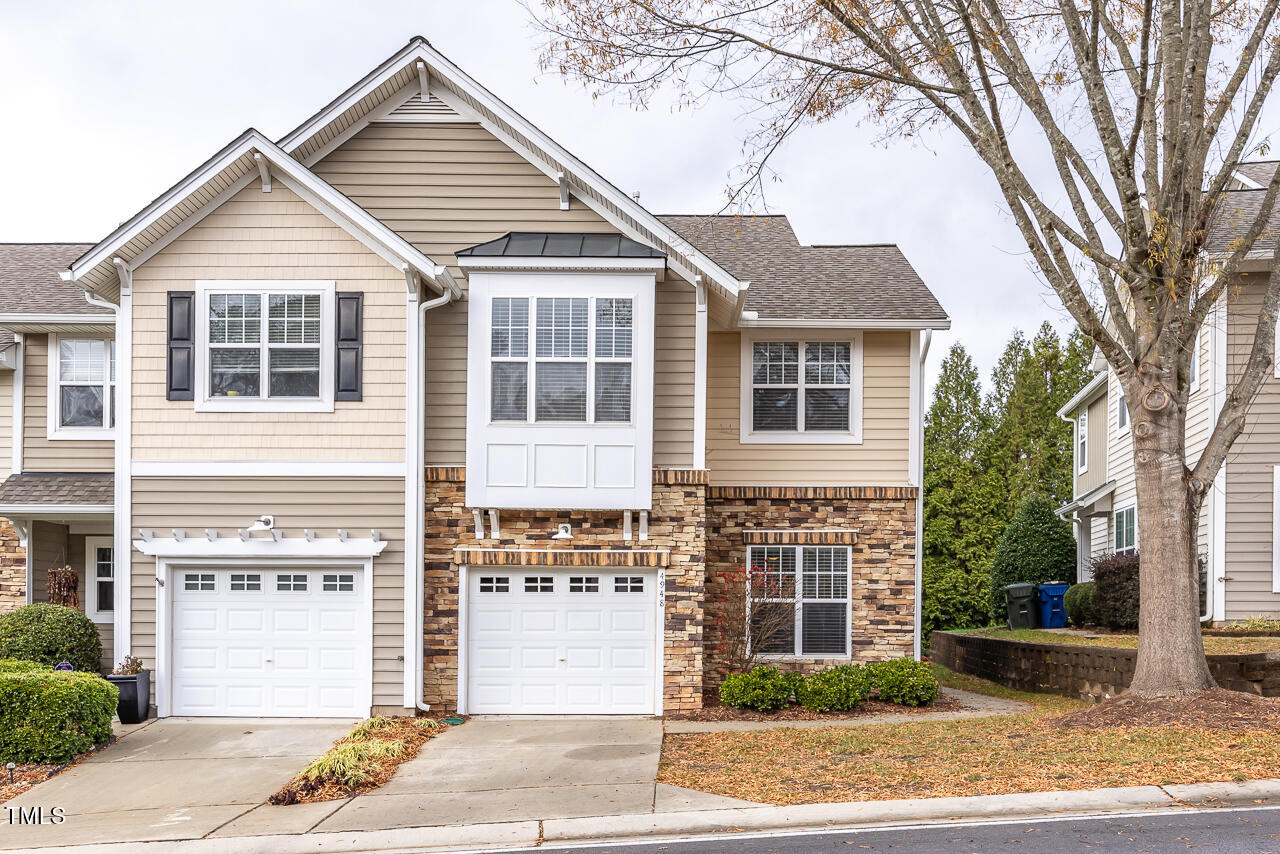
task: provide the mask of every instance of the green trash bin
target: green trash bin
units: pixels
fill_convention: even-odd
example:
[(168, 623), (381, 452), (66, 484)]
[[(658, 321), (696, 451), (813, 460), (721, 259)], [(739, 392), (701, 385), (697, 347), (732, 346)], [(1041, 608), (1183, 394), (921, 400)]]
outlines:
[(1032, 629), (1036, 627), (1036, 586), (1028, 583), (1009, 584), (1004, 587), (1007, 609), (1007, 624), (1010, 629)]

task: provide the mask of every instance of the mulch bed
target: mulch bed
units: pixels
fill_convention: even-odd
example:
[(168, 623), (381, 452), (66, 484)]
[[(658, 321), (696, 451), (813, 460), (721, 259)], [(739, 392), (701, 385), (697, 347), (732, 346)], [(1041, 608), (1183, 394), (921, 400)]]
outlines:
[(70, 768), (74, 767), (90, 756), (114, 743), (118, 739), (114, 738), (76, 757), (67, 763), (57, 764), (18, 764), (13, 771), (13, 781), (10, 782), (9, 773), (6, 768), (0, 765), (0, 804), (24, 793), (34, 786), (45, 781)]
[(1210, 690), (1179, 697), (1152, 699), (1123, 695), (1055, 719), (1052, 723), (1065, 728), (1095, 729), (1113, 727), (1123, 728), (1172, 726), (1192, 729), (1225, 731), (1280, 730), (1280, 700), (1215, 687)]
[(964, 704), (950, 697), (940, 696), (931, 704), (919, 707), (911, 707), (873, 700), (866, 700), (856, 708), (848, 711), (816, 712), (797, 704), (788, 706), (775, 712), (766, 713), (722, 705), (716, 692), (706, 692), (703, 699), (703, 708), (697, 711), (672, 713), (665, 716), (667, 720), (716, 722), (721, 721), (787, 721), (840, 720), (889, 714), (909, 716), (935, 712), (959, 711), (967, 708)]

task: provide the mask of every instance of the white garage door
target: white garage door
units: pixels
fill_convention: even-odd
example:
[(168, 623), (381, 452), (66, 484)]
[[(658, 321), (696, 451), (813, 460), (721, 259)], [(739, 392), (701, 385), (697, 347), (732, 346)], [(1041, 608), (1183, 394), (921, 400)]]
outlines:
[(282, 716), (352, 717), (368, 715), (367, 687), (370, 665), (362, 610), (364, 571), (356, 569), (315, 569), (290, 567), (286, 569), (178, 569), (173, 575), (172, 714), (180, 716)]
[(655, 573), (605, 572), (492, 571), (478, 568), (469, 572), (467, 712), (479, 714), (654, 714), (658, 654), (655, 645), (658, 594)]

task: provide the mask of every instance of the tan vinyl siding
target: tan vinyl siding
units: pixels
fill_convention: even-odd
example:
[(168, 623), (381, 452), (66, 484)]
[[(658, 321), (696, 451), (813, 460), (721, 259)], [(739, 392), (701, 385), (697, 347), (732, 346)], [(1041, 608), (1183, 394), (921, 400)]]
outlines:
[[(405, 288), (404, 275), (279, 183), (267, 195), (254, 183), (232, 198), (139, 268), (133, 277), (133, 459), (138, 460), (352, 460), (393, 462), (403, 460), (405, 440)], [(166, 401), (166, 302), (168, 290), (194, 290), (200, 280), (333, 280), (337, 291), (364, 291), (363, 401), (336, 402), (333, 413), (197, 412), (192, 401)], [(197, 353), (196, 370), (208, 370), (207, 358)]]
[(31, 596), (33, 602), (48, 602), (48, 570), (65, 564), (68, 559), (68, 527), (65, 525), (36, 520), (32, 525), (31, 540)]
[[(230, 537), (260, 512), (273, 513), (277, 527), (290, 537), (301, 537), (304, 529), (312, 529), (321, 537), (332, 537), (340, 527), (357, 536), (367, 537), (370, 529), (378, 529), (389, 544), (374, 562), (373, 595), (373, 705), (403, 707), (403, 665), (396, 657), (403, 655), (404, 541), (404, 480), (393, 478), (133, 478), (133, 527), (166, 532), (175, 527), (195, 532), (210, 528)], [(154, 559), (132, 552), (132, 651), (146, 661), (155, 661), (156, 591)]]
[(1076, 496), (1082, 495), (1104, 484), (1107, 477), (1107, 438), (1108, 424), (1107, 419), (1108, 397), (1103, 395), (1088, 405), (1087, 427), (1088, 431), (1086, 452), (1088, 457), (1086, 471), (1081, 474), (1077, 464), (1076, 481)]
[(50, 368), (49, 335), (29, 334), (24, 337), (24, 409), (23, 470), (37, 472), (108, 472), (114, 469), (114, 443), (110, 440), (48, 439), (48, 372)]
[[(1225, 617), (1230, 620), (1257, 615), (1276, 616), (1280, 611), (1280, 595), (1273, 593), (1273, 521), (1274, 467), (1280, 463), (1280, 382), (1269, 375), (1251, 406), (1244, 431), (1236, 441), (1226, 463), (1227, 502), (1226, 511), (1226, 588)], [(1266, 275), (1244, 276), (1240, 285), (1227, 305), (1227, 388), (1239, 377), (1251, 349), (1262, 294), (1267, 282)]]
[(0, 481), (8, 477), (12, 468), (12, 455), (9, 450), (12, 448), (14, 371), (9, 370), (0, 370)]
[[(1132, 424), (1121, 433), (1118, 426), (1118, 411), (1123, 399), (1123, 392), (1114, 373), (1108, 371), (1107, 448), (1107, 466), (1108, 480), (1117, 483), (1112, 498), (1113, 511), (1130, 505), (1136, 498), (1132, 441)], [(1114, 552), (1114, 515), (1109, 515), (1106, 519), (1105, 535), (1101, 541), (1093, 544), (1094, 554)]]
[[(371, 124), (313, 166), (315, 171), (438, 263), (447, 264), (461, 284), (467, 284), (453, 254), (460, 249), (516, 231), (556, 231), (616, 232), (614, 228), (574, 197), (568, 211), (559, 210), (559, 185), (477, 124), (457, 123), (403, 124)], [(654, 463), (663, 466), (692, 465), (693, 335), (693, 287), (670, 276), (657, 290)], [(425, 462), (429, 465), (464, 465), (466, 438), (467, 306), (455, 304), (428, 312), (426, 325), (425, 430)]]
[[(736, 333), (711, 333), (708, 355), (707, 459), (713, 485), (856, 485), (903, 484), (908, 482), (910, 419), (910, 332), (865, 332), (863, 346), (863, 442), (859, 444), (820, 445), (742, 444), (740, 440), (740, 335)], [(798, 339), (814, 335), (797, 332)]]

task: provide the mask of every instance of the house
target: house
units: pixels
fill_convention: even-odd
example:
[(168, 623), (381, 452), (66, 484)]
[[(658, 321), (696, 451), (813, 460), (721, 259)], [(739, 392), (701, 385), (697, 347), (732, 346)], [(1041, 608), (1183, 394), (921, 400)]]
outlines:
[[(1235, 621), (1254, 616), (1280, 617), (1280, 525), (1273, 514), (1280, 477), (1280, 449), (1273, 427), (1280, 412), (1280, 365), (1272, 378), (1268, 378), (1251, 408), (1248, 426), (1236, 441), (1204, 502), (1198, 525), (1198, 555), (1208, 582), (1203, 614), (1207, 622)], [(1094, 376), (1057, 414), (1074, 424), (1074, 499), (1058, 511), (1073, 522), (1078, 544), (1080, 580), (1090, 578), (1090, 560), (1104, 554), (1140, 550), (1130, 412), (1117, 378), (1099, 354), (1094, 356)], [(1192, 382), (1186, 418), (1187, 458), (1193, 464), (1203, 450), (1230, 389), (1248, 359), (1263, 293), (1271, 274), (1279, 217), (1260, 236), (1233, 283), (1200, 330), (1191, 357)], [(1223, 252), (1252, 220), (1278, 162), (1241, 163), (1209, 230), (1205, 248), (1210, 255)]]
[(694, 709), (722, 671), (724, 577), (749, 563), (789, 581), (776, 606), (794, 611), (792, 634), (769, 653), (789, 667), (917, 654), (922, 372), (932, 330), (948, 328), (947, 315), (896, 246), (803, 246), (785, 217), (654, 216), (557, 144), (418, 37), (278, 142), (249, 129), (95, 245), (9, 246), (2, 262), (7, 304), (0, 323), (15, 339), (0, 355), (0, 393), (12, 393), (12, 470), (0, 490), (0, 512), (13, 526), (7, 589), (39, 602), (49, 566), (73, 565), (112, 661), (132, 653), (151, 666), (158, 715), (350, 716), (430, 707), (474, 713), (659, 713)]

